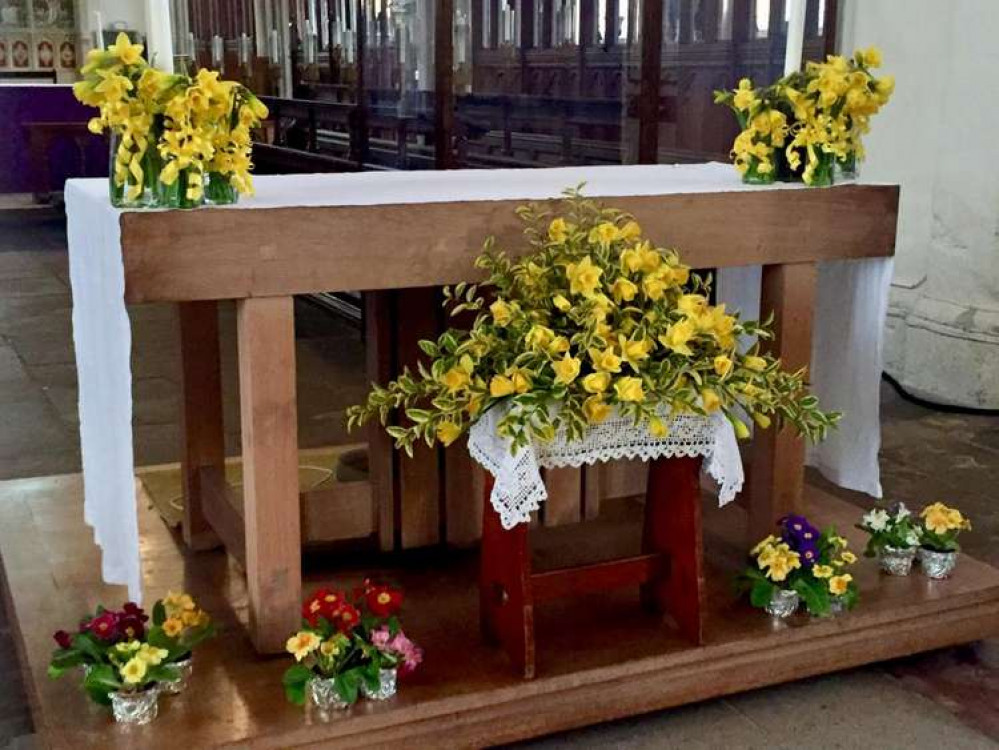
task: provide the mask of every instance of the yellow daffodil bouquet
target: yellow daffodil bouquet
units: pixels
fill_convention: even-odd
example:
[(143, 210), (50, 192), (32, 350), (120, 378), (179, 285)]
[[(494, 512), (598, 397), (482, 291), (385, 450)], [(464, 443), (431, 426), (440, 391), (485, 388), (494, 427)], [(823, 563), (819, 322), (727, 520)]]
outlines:
[(240, 83), (219, 80), (217, 72), (201, 69), (195, 77), (169, 74), (149, 66), (142, 56), (143, 45), (133, 44), (123, 32), (106, 50), (92, 50), (81, 71), (82, 79), (74, 85), (74, 93), (81, 102), (99, 108), (99, 115), (90, 120), (89, 129), (97, 134), (109, 129), (113, 135), (110, 191), (114, 206), (162, 206), (186, 208), (200, 205), (206, 197), (214, 203), (233, 203), (239, 193), (252, 193), (251, 132), (267, 115), (267, 108)]
[[(365, 402), (347, 410), (348, 429), (377, 417), (402, 449), (411, 455), (414, 442), (451, 444), (489, 409), (507, 407), (497, 429), (518, 449), (534, 440), (549, 441), (563, 426), (569, 439), (579, 439), (589, 427), (608, 418), (615, 409), (657, 437), (669, 433), (669, 414), (724, 412), (741, 438), (749, 434), (740, 414), (749, 414), (761, 428), (788, 423), (810, 439), (821, 439), (840, 415), (823, 412), (805, 386), (805, 371), (787, 372), (769, 354), (739, 351), (739, 337), (770, 338), (768, 326), (740, 319), (708, 301), (709, 282), (691, 273), (676, 250), (655, 247), (631, 216), (584, 199), (577, 190), (568, 191), (561, 216), (531, 205), (517, 210), (524, 223), (528, 252), (513, 259), (489, 238), (475, 264), (487, 277), (481, 284), (460, 284), (444, 290), (445, 304), (453, 315), (476, 315), (469, 330), (448, 329), (435, 341), (420, 341), (420, 347), (429, 359), (385, 386), (374, 385)], [(390, 423), (399, 412), (409, 419), (405, 425)]]
[(875, 77), (871, 71), (881, 66), (881, 53), (874, 47), (856, 51), (852, 58), (832, 55), (824, 62), (807, 62), (803, 72), (795, 72), (766, 87), (756, 89), (750, 79), (744, 77), (734, 91), (715, 91), (715, 101), (730, 107), (736, 115), (741, 131), (735, 140), (731, 154), (736, 167), (746, 182), (765, 183), (800, 179), (808, 185), (827, 185), (832, 183), (836, 163), (848, 174), (864, 155), (862, 136), (869, 131), (870, 119), (889, 99), (894, 89), (893, 76)]

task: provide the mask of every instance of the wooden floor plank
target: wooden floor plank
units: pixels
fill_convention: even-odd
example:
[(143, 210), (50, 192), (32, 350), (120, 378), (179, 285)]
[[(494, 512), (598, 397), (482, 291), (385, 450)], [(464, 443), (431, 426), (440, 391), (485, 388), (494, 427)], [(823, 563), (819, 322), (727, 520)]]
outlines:
[[(141, 494), (138, 500), (147, 601), (179, 587), (188, 589), (217, 618), (222, 635), (197, 654), (194, 680), (187, 694), (161, 700), (161, 715), (153, 724), (124, 733), (68, 680), (52, 682), (44, 675), (54, 629), (70, 625), (98, 600), (114, 606), (125, 598), (124, 588), (101, 585), (96, 574), (99, 556), (82, 516), (82, 486), (77, 476), (0, 482), (0, 547), (36, 725), (48, 747), (82, 749), (214, 747), (282, 748), (384, 746), (393, 743), (413, 747), (449, 745), (477, 746), (505, 742), (977, 639), (999, 631), (999, 570), (965, 556), (952, 580), (932, 583), (921, 576), (890, 579), (879, 574), (873, 561), (861, 560), (855, 573), (863, 595), (860, 609), (843, 617), (813, 622), (804, 619), (779, 627), (731, 596), (730, 575), (743, 559), (746, 516), (741, 507), (704, 505), (706, 576), (709, 594), (704, 647), (694, 648), (640, 608), (638, 592), (629, 589), (538, 605), (536, 613), (538, 678), (526, 684), (514, 677), (502, 653), (480, 641), (475, 584), (477, 556), (457, 553), (358, 568), (330, 559), (328, 569), (306, 569), (306, 590), (329, 583), (351, 586), (366, 575), (396, 581), (406, 588), (405, 630), (426, 649), (426, 665), (402, 685), (399, 697), (383, 704), (363, 703), (326, 724), (310, 718), (283, 701), (279, 679), (288, 661), (257, 657), (243, 627), (248, 613), (246, 586), (238, 568), (220, 551), (192, 553), (164, 527)], [(642, 508), (636, 503), (586, 523), (532, 531), (538, 552), (546, 561), (580, 563), (573, 555), (602, 559), (637, 551)], [(859, 547), (861, 534), (852, 528), (859, 509), (808, 487), (809, 510), (820, 525), (834, 524)], [(58, 517), (62, 553), (47, 525)]]

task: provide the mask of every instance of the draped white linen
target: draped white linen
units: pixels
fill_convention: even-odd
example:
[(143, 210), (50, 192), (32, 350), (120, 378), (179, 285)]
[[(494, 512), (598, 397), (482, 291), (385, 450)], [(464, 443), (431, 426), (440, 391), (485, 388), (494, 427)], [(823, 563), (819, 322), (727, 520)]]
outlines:
[[(80, 428), (85, 490), (85, 517), (103, 551), (102, 575), (107, 583), (127, 585), (132, 599), (141, 599), (141, 573), (135, 487), (133, 475), (131, 378), (130, 365), (131, 332), (123, 298), (124, 276), (119, 227), (120, 211), (110, 206), (105, 180), (70, 180), (65, 191), (72, 290), (74, 335), (79, 381)], [(537, 200), (558, 197), (564, 189), (586, 182), (585, 193), (611, 199), (616, 196), (762, 190), (769, 187), (744, 185), (730, 165), (723, 164), (580, 167), (535, 170), (478, 170), (273, 176), (256, 178), (257, 195), (223, 211), (285, 206), (354, 205), (509, 200)], [(823, 264), (820, 276), (812, 375), (825, 406), (846, 412), (840, 432), (810, 457), (834, 481), (879, 495), (876, 455), (879, 439), (877, 380), (881, 370), (882, 333), (891, 267), (890, 259)], [(722, 286), (730, 291), (736, 274), (745, 272), (735, 269), (722, 272)]]

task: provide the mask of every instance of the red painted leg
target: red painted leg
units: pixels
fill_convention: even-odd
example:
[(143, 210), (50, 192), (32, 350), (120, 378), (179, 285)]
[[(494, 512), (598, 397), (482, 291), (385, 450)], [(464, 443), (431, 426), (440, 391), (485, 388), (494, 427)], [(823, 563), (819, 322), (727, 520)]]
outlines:
[(529, 524), (521, 524), (509, 530), (503, 529), (499, 517), (489, 501), (494, 479), (487, 475), (484, 491), (483, 531), (481, 546), (480, 579), (480, 610), (483, 634), (490, 640), (498, 641), (507, 653), (517, 670), (526, 679), (533, 679), (535, 672), (535, 653), (530, 553), (528, 536)]
[(671, 615), (683, 635), (696, 644), (703, 644), (704, 572), (699, 474), (701, 458), (656, 459), (650, 464), (643, 535), (643, 553), (662, 553), (669, 561), (663, 572), (656, 575), (642, 587), (643, 602), (648, 608)]

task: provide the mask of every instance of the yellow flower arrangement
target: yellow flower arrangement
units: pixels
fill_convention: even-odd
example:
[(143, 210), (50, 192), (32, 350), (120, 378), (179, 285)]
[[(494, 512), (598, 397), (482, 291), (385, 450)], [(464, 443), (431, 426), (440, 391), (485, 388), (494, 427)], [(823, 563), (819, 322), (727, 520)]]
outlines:
[(847, 168), (864, 157), (862, 138), (869, 131), (870, 119), (890, 98), (894, 90), (894, 80), (892, 76), (875, 77), (871, 71), (881, 66), (881, 53), (874, 47), (856, 51), (852, 59), (834, 55), (828, 56), (825, 62), (807, 62), (803, 72), (793, 73), (764, 88), (756, 89), (748, 78), (741, 79), (735, 91), (715, 91), (715, 101), (732, 107), (742, 129), (734, 141), (731, 155), (739, 172), (748, 182), (771, 182), (776, 179), (800, 178), (807, 184), (829, 184), (832, 180), (832, 166), (835, 161)]
[[(487, 410), (503, 402), (509, 408), (497, 427), (518, 449), (534, 439), (548, 440), (563, 426), (569, 439), (578, 439), (589, 426), (605, 420), (616, 409), (659, 436), (669, 432), (659, 413), (665, 405), (675, 414), (724, 412), (742, 438), (749, 432), (737, 415), (744, 411), (762, 426), (790, 424), (809, 439), (820, 440), (839, 415), (822, 411), (807, 390), (804, 371), (786, 372), (770, 354), (740, 352), (737, 343), (742, 336), (770, 338), (768, 326), (738, 318), (721, 305), (710, 305), (708, 282), (690, 273), (675, 249), (658, 248), (645, 238), (634, 218), (581, 197), (577, 191), (568, 191), (563, 214), (554, 216), (534, 206), (519, 209), (529, 246), (527, 253), (516, 259), (496, 249), (490, 238), (475, 265), (487, 275), (482, 285), (459, 284), (444, 291), (453, 315), (467, 310), (478, 313), (469, 331), (450, 329), (434, 341), (421, 341), (420, 347), (430, 360), (385, 386), (375, 385), (363, 404), (348, 409), (348, 429), (378, 417), (401, 448), (410, 453), (416, 441), (452, 443)], [(408, 426), (389, 424), (396, 409), (408, 418)]]
[(74, 93), (79, 101), (99, 109), (99, 115), (89, 122), (90, 131), (97, 133), (110, 129), (117, 138), (111, 181), (113, 199), (117, 205), (152, 201), (149, 195), (163, 194), (159, 201), (180, 206), (198, 205), (203, 197), (207, 178), (210, 190), (229, 189), (252, 194), (251, 132), (267, 115), (266, 107), (240, 83), (219, 80), (217, 71), (200, 70), (194, 78), (171, 74), (149, 67), (142, 56), (143, 45), (133, 44), (123, 32), (107, 50), (91, 50), (81, 72), (83, 79), (74, 85)]
[(848, 549), (848, 541), (832, 528), (820, 531), (803, 516), (791, 514), (780, 520), (780, 535), (769, 535), (758, 543), (749, 553), (750, 563), (737, 577), (738, 586), (748, 592), (753, 606), (765, 608), (777, 592), (792, 591), (798, 594), (811, 614), (821, 616), (829, 613), (836, 604), (848, 609), (854, 607), (860, 593), (852, 575), (844, 569), (857, 561), (857, 556)]
[(941, 502), (936, 502), (925, 507), (920, 513), (920, 526), (918, 530), (921, 546), (927, 549), (940, 552), (951, 552), (959, 550), (957, 539), (958, 535), (963, 531), (971, 529), (971, 521), (959, 510), (948, 506)]

